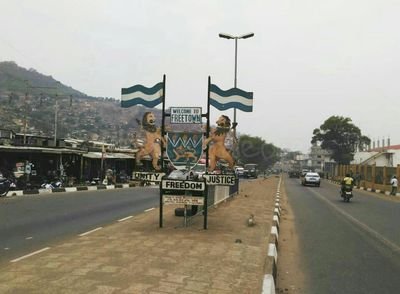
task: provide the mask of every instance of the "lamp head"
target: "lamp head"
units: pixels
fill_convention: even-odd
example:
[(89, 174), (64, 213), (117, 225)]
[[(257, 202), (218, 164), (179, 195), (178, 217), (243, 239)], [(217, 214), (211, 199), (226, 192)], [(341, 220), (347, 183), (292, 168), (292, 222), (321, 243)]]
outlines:
[(237, 38), (243, 39), (246, 39), (254, 36), (254, 33), (250, 33), (243, 35)]
[(220, 32), (219, 37), (229, 39), (234, 39), (235, 37), (231, 35), (223, 33), (221, 33)]

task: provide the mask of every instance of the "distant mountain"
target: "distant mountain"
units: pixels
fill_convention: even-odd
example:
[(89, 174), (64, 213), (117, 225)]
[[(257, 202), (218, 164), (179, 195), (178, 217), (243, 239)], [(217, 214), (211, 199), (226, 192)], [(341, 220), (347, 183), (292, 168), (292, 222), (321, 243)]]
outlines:
[(0, 62), (0, 87), (1, 91), (12, 92), (28, 93), (33, 95), (37, 95), (41, 93), (48, 96), (57, 94), (62, 96), (71, 95), (83, 97), (87, 96), (87, 95), (61, 83), (53, 78), (54, 77), (44, 75), (31, 68), (27, 69), (20, 67), (13, 61), (8, 61), (4, 62)]
[[(56, 109), (57, 104), (57, 138), (67, 137), (86, 140), (98, 140), (123, 146), (129, 146), (133, 136), (138, 130), (136, 119), (141, 120), (146, 108), (139, 106), (127, 108), (120, 108), (120, 101), (111, 98), (91, 97), (81, 92), (63, 84), (52, 77), (41, 74), (34, 69), (26, 69), (19, 66), (14, 62), (9, 61), (0, 63), (0, 128), (13, 130), (14, 132), (48, 136), (54, 136)], [(158, 119), (159, 125), (161, 124), (161, 110), (153, 109)]]

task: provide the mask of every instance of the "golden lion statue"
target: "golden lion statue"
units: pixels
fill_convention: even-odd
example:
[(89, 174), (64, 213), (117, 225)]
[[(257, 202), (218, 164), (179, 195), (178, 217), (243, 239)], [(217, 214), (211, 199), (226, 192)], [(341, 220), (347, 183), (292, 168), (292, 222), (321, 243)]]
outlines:
[(204, 141), (203, 148), (206, 149), (207, 145), (211, 142), (213, 142), (209, 149), (209, 161), (210, 159), (208, 171), (210, 172), (214, 171), (218, 160), (222, 159), (226, 161), (232, 170), (235, 164), (235, 161), (230, 152), (225, 146), (225, 142), (227, 135), (231, 129), (231, 122), (228, 116), (223, 115), (216, 121), (217, 127), (212, 129), (210, 133), (208, 138)]
[(139, 146), (139, 150), (136, 154), (136, 164), (141, 166), (141, 160), (144, 156), (149, 155), (152, 159), (152, 165), (155, 170), (158, 171), (162, 168), (158, 163), (158, 161), (161, 155), (161, 140), (165, 147), (165, 142), (161, 135), (161, 129), (156, 127), (155, 122), (156, 121), (154, 113), (150, 112), (146, 112), (143, 116), (142, 123), (141, 121), (141, 126), (145, 133), (145, 141), (143, 146)]

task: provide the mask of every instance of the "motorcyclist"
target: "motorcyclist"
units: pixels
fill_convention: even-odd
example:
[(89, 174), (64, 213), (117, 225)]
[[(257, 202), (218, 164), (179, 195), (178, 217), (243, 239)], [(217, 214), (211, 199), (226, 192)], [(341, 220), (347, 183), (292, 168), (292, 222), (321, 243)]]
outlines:
[(354, 180), (349, 173), (346, 173), (346, 174), (341, 183), (341, 194), (343, 195), (346, 190), (348, 190), (352, 191), (354, 184)]

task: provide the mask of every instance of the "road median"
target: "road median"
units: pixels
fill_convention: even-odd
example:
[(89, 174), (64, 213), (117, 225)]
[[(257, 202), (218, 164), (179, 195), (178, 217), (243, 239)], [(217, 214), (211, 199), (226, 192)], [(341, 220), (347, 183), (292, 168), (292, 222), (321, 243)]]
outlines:
[[(277, 187), (280, 178), (268, 178), (241, 182), (239, 194), (228, 200), (220, 203), (214, 208), (209, 210), (208, 229), (204, 231), (202, 214), (189, 220), (189, 225), (185, 228), (182, 217), (174, 216), (174, 205), (166, 205), (164, 213), (164, 228), (159, 228), (159, 208), (107, 226), (88, 235), (74, 238), (59, 244), (48, 244), (51, 249), (6, 266), (0, 273), (0, 292), (19, 292), (64, 293), (99, 293), (106, 290), (111, 293), (149, 293), (153, 292), (182, 293), (262, 293), (264, 276), (274, 272), (266, 272), (266, 263), (270, 241), (277, 244), (277, 237), (271, 237), (271, 232), (278, 223), (275, 216)], [(254, 222), (249, 226), (249, 219), (252, 215)]]

